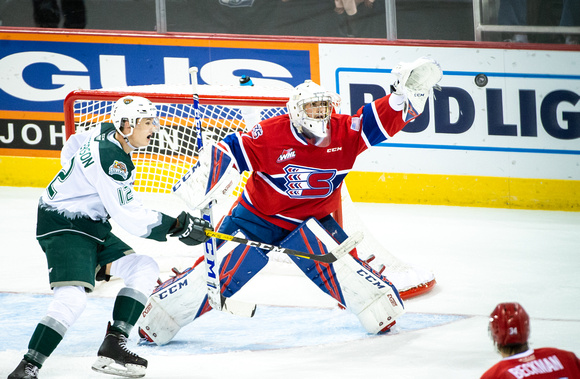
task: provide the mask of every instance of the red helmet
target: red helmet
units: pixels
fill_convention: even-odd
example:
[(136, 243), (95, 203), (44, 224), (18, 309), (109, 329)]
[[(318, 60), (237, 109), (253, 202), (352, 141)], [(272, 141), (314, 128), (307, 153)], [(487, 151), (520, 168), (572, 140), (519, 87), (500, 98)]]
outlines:
[(498, 304), (490, 316), (489, 330), (492, 338), (496, 344), (502, 346), (518, 344), (523, 344), (527, 342), (530, 332), (530, 323), (528, 314), (520, 304), (511, 302), (513, 303), (502, 303)]

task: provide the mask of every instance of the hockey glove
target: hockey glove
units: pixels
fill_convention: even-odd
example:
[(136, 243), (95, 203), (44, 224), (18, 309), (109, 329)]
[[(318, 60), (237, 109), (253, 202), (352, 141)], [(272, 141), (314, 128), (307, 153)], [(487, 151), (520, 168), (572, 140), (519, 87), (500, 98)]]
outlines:
[(234, 159), (227, 153), (215, 146), (206, 144), (199, 158), (199, 165), (194, 166), (173, 188), (173, 193), (183, 200), (191, 210), (204, 208), (212, 201), (220, 202), (227, 199), (234, 190), (240, 179), (240, 174), (234, 166)]
[(212, 224), (202, 219), (193, 216), (183, 211), (177, 218), (176, 223), (169, 231), (171, 237), (178, 237), (180, 241), (187, 245), (192, 246), (206, 242), (210, 238), (205, 233), (205, 229), (213, 230)]
[(391, 72), (399, 78), (392, 87), (392, 92), (398, 95), (402, 95), (406, 97), (408, 101), (403, 112), (403, 119), (406, 121), (411, 118), (416, 117), (422, 113), (429, 96), (432, 94), (433, 88), (440, 89), (438, 84), (442, 77), (442, 71), (438, 62), (431, 58), (426, 57), (422, 57), (410, 63), (400, 62)]

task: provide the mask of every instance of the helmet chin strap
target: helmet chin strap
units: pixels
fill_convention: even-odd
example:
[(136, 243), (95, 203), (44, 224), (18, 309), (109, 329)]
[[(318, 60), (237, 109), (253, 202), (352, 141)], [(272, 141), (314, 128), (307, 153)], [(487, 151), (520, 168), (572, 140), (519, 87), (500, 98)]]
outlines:
[(117, 131), (122, 137), (126, 143), (132, 150), (136, 150), (138, 148), (134, 146), (133, 146), (130, 142), (128, 137), (132, 135), (133, 133), (133, 129), (131, 126), (131, 133), (129, 134), (125, 134), (118, 130)]
[(128, 146), (133, 150), (135, 150), (138, 148), (134, 146), (129, 142), (128, 136), (124, 135), (123, 136), (123, 137)]

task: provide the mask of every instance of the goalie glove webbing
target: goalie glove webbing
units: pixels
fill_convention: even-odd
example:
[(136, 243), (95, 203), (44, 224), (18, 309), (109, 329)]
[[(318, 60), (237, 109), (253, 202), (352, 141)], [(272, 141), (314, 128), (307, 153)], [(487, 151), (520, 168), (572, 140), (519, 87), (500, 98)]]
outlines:
[(403, 120), (407, 121), (421, 114), (429, 97), (432, 93), (433, 88), (439, 89), (441, 88), (437, 85), (442, 78), (442, 71), (438, 62), (431, 58), (426, 57), (422, 57), (410, 63), (400, 62), (391, 72), (398, 77), (398, 81), (392, 86), (395, 94), (404, 95), (408, 100), (403, 113)]

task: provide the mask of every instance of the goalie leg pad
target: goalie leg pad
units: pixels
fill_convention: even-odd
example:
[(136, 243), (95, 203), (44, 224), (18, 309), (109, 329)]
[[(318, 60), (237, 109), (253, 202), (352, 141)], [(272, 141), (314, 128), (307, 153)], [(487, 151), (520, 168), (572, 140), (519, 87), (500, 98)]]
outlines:
[[(403, 304), (396, 288), (388, 279), (374, 270), (366, 263), (357, 258), (348, 255), (329, 265), (297, 257), (290, 257), (306, 275), (323, 291), (337, 300), (358, 317), (362, 325), (369, 333), (376, 334), (388, 328), (405, 312)], [(337, 246), (326, 247), (320, 242), (321, 238), (327, 242), (335, 236), (341, 239), (347, 236), (337, 223), (325, 219), (324, 221), (333, 231), (332, 235), (325, 230), (321, 234), (320, 227), (313, 231), (307, 224), (313, 221), (309, 220), (302, 224), (283, 241), (282, 246), (299, 250), (322, 253)]]
[(172, 340), (181, 328), (181, 327), (164, 308), (157, 297), (151, 297), (141, 315), (137, 323), (139, 334), (142, 337), (146, 338), (148, 341), (153, 342), (160, 346), (166, 344)]
[(397, 290), (394, 285), (364, 262), (351, 256), (347, 256), (333, 263), (338, 280), (341, 285), (347, 308), (357, 316), (365, 329), (373, 335), (381, 332), (393, 325), (396, 319), (405, 313), (404, 306)]
[[(290, 258), (312, 282), (313, 282), (324, 292), (342, 304), (346, 303), (336, 276), (333, 265), (328, 264), (290, 255)], [(306, 221), (291, 233), (282, 241), (281, 246), (300, 251), (304, 251), (322, 255), (328, 251), (325, 245), (317, 238), (315, 234), (308, 226)], [(322, 227), (318, 221), (314, 220)]]
[(169, 279), (157, 287), (149, 299), (137, 323), (140, 330), (148, 336), (150, 340), (159, 345), (165, 344), (172, 340), (179, 330), (207, 311), (203, 305), (207, 303), (207, 294), (205, 280), (205, 271), (201, 266), (194, 268), (189, 268), (182, 273)]
[[(341, 243), (345, 241), (349, 237), (336, 220), (330, 215), (329, 215), (320, 220), (320, 222), (324, 228), (337, 242)], [(349, 254), (357, 258), (358, 256), (357, 250), (355, 247)]]
[[(226, 255), (221, 264), (220, 269), (220, 282), (223, 296), (230, 297), (237, 292), (263, 268), (265, 267), (269, 259), (260, 249), (251, 246), (241, 245), (231, 242), (221, 246), (219, 250), (226, 250), (231, 249), (230, 253)], [(237, 233), (238, 236), (244, 233)]]
[[(158, 345), (164, 345), (171, 341), (182, 327), (192, 322), (197, 318), (211, 310), (207, 297), (206, 276), (203, 265), (197, 265), (167, 280), (154, 290), (147, 303), (137, 323), (141, 334)], [(224, 296), (228, 297), (234, 294), (258, 272), (267, 263), (268, 259), (259, 249), (252, 247), (248, 250), (246, 246), (230, 242), (222, 245), (218, 250), (218, 257), (230, 252), (222, 261), (222, 269), (220, 269), (220, 280)]]
[[(255, 247), (250, 247), (230, 242), (224, 242), (218, 246), (218, 253), (222, 257), (225, 253), (232, 252), (221, 261), (220, 272), (220, 282), (222, 290), (222, 294), (226, 297), (230, 297), (238, 291), (255, 275), (266, 265), (269, 259), (265, 252)], [(238, 205), (232, 209), (231, 214), (224, 218), (219, 228), (219, 232), (258, 241), (275, 244), (289, 233), (284, 229), (261, 219), (242, 206)]]

